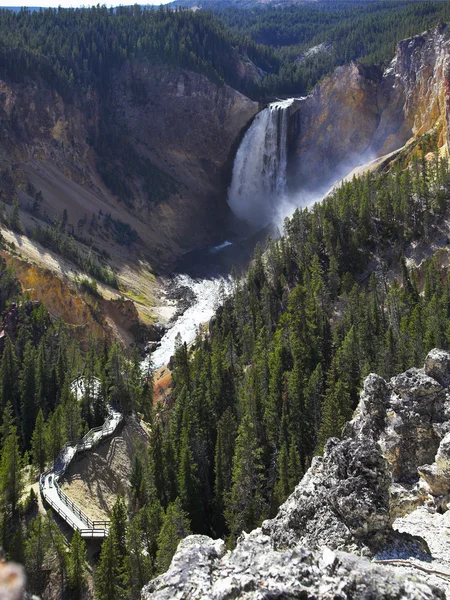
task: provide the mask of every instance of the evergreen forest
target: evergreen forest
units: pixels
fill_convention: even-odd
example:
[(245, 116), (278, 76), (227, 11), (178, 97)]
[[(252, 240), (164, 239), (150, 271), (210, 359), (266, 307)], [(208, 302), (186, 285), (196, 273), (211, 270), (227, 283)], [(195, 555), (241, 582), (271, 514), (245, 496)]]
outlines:
[[(325, 75), (337, 66), (355, 59), (368, 64), (384, 65), (393, 57), (397, 41), (432, 27), (438, 22), (450, 20), (450, 9), (447, 1), (388, 0), (377, 2), (351, 2), (340, 0), (332, 3), (303, 4), (280, 8), (255, 8), (247, 10), (232, 8), (193, 11), (176, 7), (145, 8), (138, 5), (113, 9), (99, 5), (84, 9), (0, 10), (0, 75), (21, 82), (25, 76), (38, 74), (68, 100), (83, 89), (93, 88), (103, 95), (107, 94), (112, 72), (126, 61), (146, 60), (170, 64), (199, 71), (216, 81), (225, 82), (255, 99), (262, 100), (278, 95), (301, 95), (307, 93)], [(257, 68), (260, 77), (241, 77), (236, 70), (236, 61), (238, 57), (251, 60)], [(307, 49), (325, 44), (323, 51), (308, 53)]]
[[(151, 441), (136, 453), (130, 477), (131, 502), (119, 497), (113, 510), (111, 534), (103, 544), (95, 575), (96, 597), (102, 600), (139, 596), (140, 589), (150, 578), (167, 569), (179, 540), (191, 532), (224, 537), (232, 547), (241, 531), (249, 531), (276, 512), (330, 436), (338, 436), (355, 408), (364, 377), (374, 371), (387, 378), (414, 365), (420, 366), (430, 348), (450, 349), (450, 273), (440, 251), (425, 260), (419, 268), (409, 266), (405, 253), (413, 246), (425, 246), (441, 232), (450, 192), (450, 167), (429, 140), (418, 149), (408, 169), (398, 165), (389, 173), (369, 174), (344, 183), (322, 202), (309, 209), (299, 209), (285, 223), (283, 236), (257, 248), (247, 273), (233, 276), (232, 293), (223, 295), (223, 302), (207, 329), (200, 332), (192, 349), (178, 341), (172, 361), (174, 387), (171, 406), (153, 405), (152, 365), (143, 373), (138, 350), (124, 354), (119, 345), (80, 344), (71, 339), (66, 325), (52, 321), (43, 305), (27, 299), (10, 268), (1, 263), (0, 301), (5, 331), (0, 369), (1, 441), (0, 479), (1, 542), (9, 558), (25, 563), (32, 592), (41, 593), (49, 573), (58, 573), (67, 592), (80, 595), (86, 580), (84, 540), (74, 534), (69, 552), (53, 519), (36, 513), (36, 493), (24, 489), (57, 456), (64, 443), (103, 421), (108, 402), (127, 414), (140, 413), (151, 428)], [(77, 402), (70, 384), (80, 374), (86, 381), (84, 396)]]

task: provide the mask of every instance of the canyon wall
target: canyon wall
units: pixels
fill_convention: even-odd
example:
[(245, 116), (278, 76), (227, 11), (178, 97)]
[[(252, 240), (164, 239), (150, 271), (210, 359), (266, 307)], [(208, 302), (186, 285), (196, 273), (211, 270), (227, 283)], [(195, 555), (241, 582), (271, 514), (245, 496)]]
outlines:
[(294, 124), (298, 132), (293, 146), (294, 154), (290, 167), (291, 189), (304, 188), (320, 189), (325, 184), (325, 188), (357, 166), (400, 149), (409, 141), (432, 131), (436, 134), (440, 146), (446, 145), (448, 136), (449, 68), (450, 53), (449, 26), (439, 25), (434, 31), (401, 41), (397, 46), (396, 55), (388, 67), (383, 71), (376, 67), (368, 67), (354, 63), (337, 68), (331, 77), (327, 78), (303, 101)]
[[(86, 215), (88, 224), (100, 210), (128, 223), (140, 236), (140, 250), (157, 268), (168, 264), (183, 252), (210, 241), (221, 227), (228, 212), (225, 199), (227, 176), (234, 152), (244, 129), (259, 109), (258, 105), (227, 85), (212, 82), (204, 75), (165, 65), (127, 63), (113, 75), (103, 98), (91, 90), (79, 90), (72, 101), (65, 100), (42, 79), (26, 79), (22, 84), (0, 81), (0, 199), (10, 204), (16, 191), (22, 208), (29, 208), (33, 201), (31, 189), (43, 192), (41, 213), (50, 217), (67, 209), (70, 224), (74, 226)], [(113, 256), (116, 248), (106, 239), (97, 240)]]

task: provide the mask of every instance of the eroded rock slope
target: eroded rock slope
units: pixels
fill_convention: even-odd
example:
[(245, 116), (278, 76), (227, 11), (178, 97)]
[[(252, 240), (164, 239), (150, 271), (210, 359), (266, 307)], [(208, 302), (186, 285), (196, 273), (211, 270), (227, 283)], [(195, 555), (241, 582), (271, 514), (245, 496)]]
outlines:
[(428, 133), (436, 135), (440, 147), (447, 143), (449, 125), (448, 121), (450, 46), (448, 25), (439, 25), (433, 31), (404, 40), (398, 44), (395, 56), (386, 70), (352, 63), (337, 68), (331, 77), (324, 79), (303, 102), (296, 121), (297, 134), (294, 143), (295, 157), (291, 165), (292, 188), (301, 187), (318, 188), (325, 180), (327, 185), (344, 176), (355, 167), (398, 150), (409, 141)]
[(128, 224), (138, 235), (138, 247), (133, 256), (144, 254), (151, 264), (158, 267), (169, 263), (184, 252), (200, 244), (206, 244), (218, 231), (217, 219), (223, 218), (225, 209), (226, 176), (233, 153), (243, 130), (259, 109), (259, 105), (230, 87), (210, 81), (206, 76), (173, 66), (144, 63), (126, 63), (121, 70), (112, 74), (107, 93), (102, 99), (95, 91), (79, 89), (72, 99), (65, 99), (47, 83), (38, 77), (18, 83), (0, 79), (0, 200), (10, 204), (16, 192), (22, 209), (30, 210), (37, 192), (43, 192), (39, 215), (34, 214), (34, 222), (25, 223), (27, 229), (67, 209), (69, 225), (76, 231), (80, 220), (86, 220), (78, 235), (93, 235), (98, 246), (107, 250), (114, 258), (111, 262), (116, 265), (127, 259), (132, 261), (134, 247), (119, 245), (98, 226), (102, 219), (98, 216), (107, 214)]

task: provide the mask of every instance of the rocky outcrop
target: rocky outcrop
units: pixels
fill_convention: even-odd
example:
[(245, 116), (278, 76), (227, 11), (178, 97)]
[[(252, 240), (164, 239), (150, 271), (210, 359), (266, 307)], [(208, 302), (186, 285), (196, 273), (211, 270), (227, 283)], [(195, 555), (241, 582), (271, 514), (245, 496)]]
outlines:
[[(390, 598), (445, 598), (446, 578), (450, 576), (450, 564), (445, 557), (445, 530), (441, 541), (436, 541), (436, 532), (446, 528), (448, 519), (441, 519), (450, 484), (450, 354), (434, 349), (427, 357), (424, 368), (414, 368), (387, 381), (374, 374), (367, 376), (354, 418), (345, 427), (342, 440), (329, 439), (322, 457), (315, 457), (310, 468), (291, 496), (280, 508), (275, 518), (264, 522), (260, 528), (241, 536), (234, 550), (226, 552), (223, 541), (201, 536), (191, 536), (182, 541), (167, 573), (150, 582), (142, 592), (142, 600), (161, 600), (192, 597), (199, 599), (262, 598), (343, 599)], [(362, 559), (361, 554), (390, 566), (374, 565)], [(429, 525), (420, 528), (421, 519)]]
[(354, 437), (363, 436), (376, 442), (383, 455), (391, 464), (393, 482), (409, 484), (418, 480), (418, 469), (425, 464), (432, 463), (446, 434), (450, 429), (450, 398), (447, 384), (450, 373), (450, 354), (439, 350), (429, 352), (423, 369), (413, 368), (391, 379), (389, 383), (374, 374), (366, 378), (360, 402), (353, 419), (344, 430), (345, 435)]
[(193, 597), (197, 600), (228, 600), (239, 598), (250, 600), (288, 599), (297, 600), (355, 600), (359, 599), (396, 600), (431, 600), (445, 597), (441, 591), (425, 584), (387, 574), (385, 570), (357, 557), (325, 548), (321, 551), (313, 552), (301, 547), (292, 549), (274, 550), (269, 537), (259, 534), (241, 540), (234, 551), (224, 554), (224, 543), (204, 536), (190, 536), (181, 542), (168, 572), (149, 583), (144, 589), (141, 596), (142, 600), (182, 600)]
[(328, 546), (334, 549), (370, 554), (370, 549), (382, 545), (390, 531), (389, 487), (391, 482), (389, 466), (372, 441), (357, 437), (340, 441), (336, 439), (329, 440), (324, 452), (324, 457), (315, 457), (311, 467), (296, 490), (280, 508), (276, 517), (272, 520), (264, 522), (261, 529), (263, 533), (270, 537), (274, 548), (292, 548), (300, 544), (312, 549)]
[(384, 72), (353, 63), (337, 68), (333, 75), (325, 80), (303, 101), (303, 105), (298, 114), (298, 132), (295, 144), (295, 157), (291, 162), (290, 173), (294, 187), (320, 188), (325, 180), (328, 187), (336, 180), (344, 176), (355, 167), (402, 148), (409, 140), (417, 138), (432, 130), (437, 134), (440, 147), (447, 143), (449, 125), (447, 115), (449, 91), (450, 42), (448, 38), (449, 26), (439, 25), (434, 31), (402, 41), (398, 44), (395, 57)]

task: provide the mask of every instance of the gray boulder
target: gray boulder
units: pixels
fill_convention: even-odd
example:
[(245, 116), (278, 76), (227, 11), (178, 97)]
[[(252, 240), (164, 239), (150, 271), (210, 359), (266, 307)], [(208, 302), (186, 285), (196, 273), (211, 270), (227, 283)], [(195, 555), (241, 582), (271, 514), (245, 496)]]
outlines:
[(431, 494), (435, 496), (440, 496), (448, 494), (450, 491), (450, 433), (447, 433), (442, 440), (440, 444), (433, 464), (429, 465), (424, 465), (418, 468), (418, 471), (421, 476), (427, 483), (430, 489)]
[(262, 524), (262, 532), (270, 536), (276, 548), (295, 547), (299, 543), (313, 549), (326, 545), (334, 549), (370, 554), (374, 548), (383, 543), (390, 530), (391, 522), (389, 506), (389, 490), (391, 479), (389, 465), (371, 440), (351, 439), (339, 440), (332, 438), (327, 443), (323, 458), (315, 458), (311, 467), (294, 492), (280, 508), (275, 518)]
[(256, 530), (253, 535), (244, 537), (233, 551), (221, 556), (222, 547), (209, 538), (201, 536), (191, 536), (182, 541), (168, 572), (151, 581), (142, 591), (142, 600), (186, 600), (190, 598), (197, 600), (230, 600), (238, 598), (245, 600), (435, 600), (445, 599), (444, 593), (436, 588), (416, 580), (398, 577), (380, 566), (375, 566), (363, 559), (341, 552), (335, 552), (327, 548), (314, 552), (301, 547), (279, 550), (275, 550), (269, 537)]
[(448, 352), (438, 349), (432, 349), (426, 357), (424, 369), (426, 374), (436, 380), (444, 387), (448, 387), (450, 384), (450, 355)]
[[(445, 598), (444, 592), (432, 586), (435, 581), (425, 581), (423, 572), (418, 580), (408, 571), (405, 575), (367, 562), (360, 556), (371, 556), (388, 548), (402, 548), (408, 558), (418, 552), (423, 561), (428, 545), (404, 532), (395, 531), (392, 526), (394, 517), (406, 515), (425, 505), (432, 512), (443, 507), (442, 497), (450, 491), (450, 420), (449, 375), (450, 355), (437, 349), (428, 354), (424, 369), (411, 369), (387, 382), (375, 374), (367, 376), (354, 418), (344, 427), (343, 440), (329, 439), (322, 457), (314, 458), (310, 468), (293, 493), (280, 508), (275, 518), (265, 521), (260, 528), (242, 535), (233, 551), (225, 552), (225, 543), (202, 536), (190, 536), (181, 542), (168, 572), (150, 582), (143, 590), (142, 600), (179, 600), (193, 598), (197, 600), (266, 599), (337, 600), (423, 600)], [(434, 500), (428, 489), (442, 498)]]

